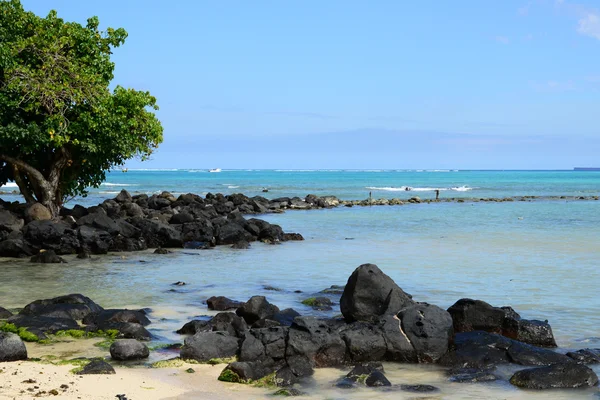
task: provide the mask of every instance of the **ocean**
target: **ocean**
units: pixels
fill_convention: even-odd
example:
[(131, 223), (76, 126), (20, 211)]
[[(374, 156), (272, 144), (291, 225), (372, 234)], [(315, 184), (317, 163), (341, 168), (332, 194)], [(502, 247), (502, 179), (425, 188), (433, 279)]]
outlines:
[[(225, 247), (202, 251), (184, 250), (165, 256), (144, 252), (101, 256), (82, 261), (71, 257), (67, 265), (34, 265), (24, 261), (0, 260), (0, 306), (21, 307), (34, 300), (74, 292), (86, 294), (104, 307), (151, 307), (152, 331), (160, 342), (175, 342), (183, 339), (173, 332), (193, 317), (211, 315), (203, 301), (212, 295), (222, 295), (242, 301), (254, 295), (264, 295), (281, 308), (293, 307), (301, 313), (329, 317), (339, 314), (339, 308), (329, 312), (312, 311), (300, 301), (334, 284), (342, 286), (355, 268), (364, 263), (375, 263), (418, 301), (425, 301), (446, 308), (462, 297), (484, 300), (496, 306), (510, 305), (525, 318), (549, 320), (562, 353), (569, 349), (600, 348), (600, 297), (597, 293), (600, 282), (600, 201), (572, 199), (600, 195), (600, 172), (550, 171), (528, 171), (380, 170), (358, 171), (224, 170), (218, 174), (202, 170), (131, 170), (111, 172), (102, 186), (76, 202), (91, 205), (113, 197), (123, 188), (134, 194), (167, 191), (174, 193), (241, 193), (275, 198), (280, 196), (335, 195), (344, 200), (374, 198), (407, 198), (417, 195), (424, 199), (433, 199), (438, 188), (441, 198), (477, 198), (520, 196), (540, 196), (532, 201), (496, 202), (457, 202), (294, 211), (258, 217), (281, 225), (286, 232), (300, 232), (307, 240), (274, 246), (255, 242), (249, 251), (237, 251)], [(450, 385), (430, 368), (410, 367), (416, 381), (441, 385), (450, 398), (521, 398), (524, 393), (505, 383), (482, 385)], [(590, 398), (597, 389), (570, 392), (554, 391), (538, 398)], [(312, 392), (318, 398), (335, 397), (326, 381), (318, 381)], [(185, 281), (188, 286), (172, 288), (175, 281)], [(2, 194), (4, 200), (17, 200), (18, 196)], [(9, 191), (15, 188), (3, 187), (0, 191)], [(265, 290), (266, 285), (280, 290)]]

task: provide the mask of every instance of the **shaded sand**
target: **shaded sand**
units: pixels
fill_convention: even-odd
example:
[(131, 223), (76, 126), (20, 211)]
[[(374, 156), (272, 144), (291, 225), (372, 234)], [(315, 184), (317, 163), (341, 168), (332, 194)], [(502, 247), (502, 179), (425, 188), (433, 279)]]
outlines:
[[(192, 399), (264, 399), (265, 395), (273, 391), (234, 384), (221, 382), (216, 379), (225, 365), (186, 365), (180, 368), (168, 368), (160, 369), (116, 367), (116, 375), (76, 375), (70, 372), (73, 366), (65, 365), (60, 366), (27, 361), (0, 363), (0, 399), (30, 399), (44, 397), (67, 399), (99, 399), (114, 400), (117, 394), (125, 394), (129, 400), (177, 399), (181, 398)], [(194, 368), (194, 373), (184, 372), (188, 368)], [(51, 390), (56, 390), (58, 395), (50, 394)]]

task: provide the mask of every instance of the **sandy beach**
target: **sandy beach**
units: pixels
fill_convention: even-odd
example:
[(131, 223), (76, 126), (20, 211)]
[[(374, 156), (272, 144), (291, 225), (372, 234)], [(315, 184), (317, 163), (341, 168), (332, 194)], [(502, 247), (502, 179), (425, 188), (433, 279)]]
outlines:
[[(0, 367), (0, 399), (30, 399), (42, 397), (57, 397), (63, 399), (81, 399), (114, 400), (117, 394), (123, 394), (130, 400), (177, 399), (185, 398), (208, 399), (253, 399), (264, 398), (265, 390), (246, 386), (220, 382), (216, 379), (225, 365), (216, 366), (191, 364), (176, 368), (166, 368), (160, 369), (115, 367), (116, 375), (76, 375), (70, 372), (74, 366), (45, 364), (27, 361), (2, 363)], [(189, 368), (193, 368), (195, 372), (191, 374), (185, 371)]]

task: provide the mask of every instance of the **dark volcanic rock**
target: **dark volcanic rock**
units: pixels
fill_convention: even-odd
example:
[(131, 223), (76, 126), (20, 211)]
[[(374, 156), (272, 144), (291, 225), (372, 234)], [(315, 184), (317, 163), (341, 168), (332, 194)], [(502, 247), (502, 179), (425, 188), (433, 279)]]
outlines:
[(383, 315), (395, 314), (405, 307), (413, 304), (411, 297), (402, 290), (390, 277), (385, 274), (374, 264), (363, 264), (356, 269), (349, 278), (340, 301), (340, 307), (345, 319), (349, 322), (358, 321), (362, 321), (374, 323)]
[(282, 310), (274, 315), (273, 315), (272, 319), (278, 322), (282, 325), (287, 326), (291, 326), (293, 323), (295, 318), (301, 315), (300, 314), (300, 313), (291, 308), (286, 309)]
[(574, 363), (571, 358), (548, 349), (536, 347), (513, 340), (500, 335), (479, 331), (456, 333), (454, 340), (454, 349), (445, 355), (439, 362), (443, 365), (454, 367), (481, 368), (510, 363), (529, 366)]
[(386, 352), (385, 359), (391, 361), (414, 363), (418, 362), (417, 353), (401, 328), (401, 322), (397, 317), (388, 315), (381, 318), (379, 325), (386, 343)]
[(44, 250), (46, 251), (41, 251), (37, 254), (31, 257), (30, 261), (34, 263), (67, 263), (64, 259), (56, 254), (53, 250)]
[(0, 332), (0, 362), (14, 361), (23, 360), (27, 360), (27, 351), (25, 346), (23, 342), (19, 336), (13, 333), (5, 332)]
[(457, 368), (459, 369), (454, 369), (449, 372), (449, 378), (450, 382), (465, 383), (486, 382), (498, 380), (497, 376), (493, 373), (491, 369), (465, 368)]
[(241, 307), (236, 310), (237, 315), (241, 316), (250, 325), (259, 320), (267, 318), (270, 319), (280, 311), (278, 307), (269, 303), (264, 296), (253, 296)]
[(436, 387), (431, 385), (420, 384), (412, 385), (403, 384), (399, 387), (403, 391), (414, 393), (430, 393), (439, 391), (440, 390)]
[(14, 232), (19, 231), (23, 228), (24, 224), (24, 220), (18, 217), (9, 211), (7, 210), (0, 209), (0, 231), (10, 232)]
[(583, 349), (573, 352), (568, 352), (566, 355), (571, 358), (577, 362), (581, 364), (596, 364), (600, 363), (600, 349)]
[(181, 349), (180, 357), (184, 360), (192, 359), (201, 362), (209, 361), (210, 359), (221, 358), (227, 358), (235, 356), (238, 350), (238, 339), (224, 332), (200, 332), (192, 336), (185, 339), (184, 345)]
[(183, 327), (175, 332), (179, 334), (184, 334), (193, 335), (198, 332), (202, 332), (211, 331), (209, 324), (209, 321), (205, 320), (193, 320), (186, 323)]
[(163, 255), (172, 253), (173, 252), (167, 249), (162, 248), (158, 247), (153, 253), (155, 254), (159, 254)]
[(2, 307), (0, 307), (0, 319), (5, 319), (11, 317), (13, 314), (9, 311), (6, 309)]
[(21, 258), (30, 256), (34, 253), (34, 249), (27, 243), (23, 240), (19, 238), (15, 239), (7, 239), (0, 242), (0, 257), (6, 257)]
[[(243, 383), (247, 383), (258, 380), (276, 371), (276, 366), (272, 364), (267, 364), (259, 362), (245, 361), (240, 362), (233, 362), (226, 366), (219, 378), (221, 380), (226, 380), (230, 382)], [(224, 377), (229, 377), (226, 379), (222, 378)]]
[(78, 372), (79, 375), (83, 375), (100, 374), (105, 375), (110, 374), (114, 374), (116, 373), (113, 367), (104, 360), (97, 359), (92, 361), (84, 366), (82, 370)]
[(362, 322), (355, 322), (343, 328), (341, 336), (346, 345), (347, 352), (352, 362), (375, 361), (383, 360), (387, 350), (387, 345), (382, 333), (377, 326)]
[(98, 313), (104, 310), (89, 298), (80, 294), (68, 294), (70, 295), (61, 296), (50, 299), (41, 300), (37, 300), (25, 306), (19, 313), (23, 315), (29, 315), (53, 317), (71, 318), (77, 320), (83, 319), (93, 313)]
[(474, 300), (465, 298), (459, 300), (447, 310), (450, 314), (452, 318), (455, 332), (483, 331), (501, 334), (506, 312), (500, 308), (494, 307), (487, 303), (479, 300)]
[(452, 316), (455, 332), (484, 331), (492, 333), (497, 333), (510, 338), (526, 343), (544, 347), (556, 347), (556, 343), (550, 326), (547, 321), (529, 320), (522, 319), (511, 307), (494, 307), (487, 303), (482, 301), (465, 298), (458, 301), (447, 310)]
[(222, 245), (233, 244), (244, 241), (249, 242), (253, 240), (252, 236), (249, 232), (244, 229), (244, 227), (236, 223), (225, 223), (227, 224), (218, 227), (215, 231), (216, 245)]
[(369, 374), (365, 380), (365, 382), (366, 386), (370, 387), (374, 387), (391, 386), (390, 382), (381, 371), (375, 370)]
[(27, 330), (36, 335), (40, 339), (44, 339), (46, 333), (55, 333), (62, 330), (80, 329), (80, 327), (75, 320), (68, 318), (59, 318), (42, 316), (24, 315), (19, 314), (11, 317), (6, 321), (18, 327), (22, 327), (27, 328)]
[(150, 324), (150, 321), (147, 317), (144, 311), (140, 310), (116, 309), (106, 309), (87, 316), (82, 320), (84, 324), (102, 325), (106, 323), (134, 323), (146, 326)]
[(287, 346), (286, 351), (286, 357), (299, 356), (307, 357), (315, 367), (330, 367), (343, 365), (346, 359), (346, 345), (340, 334), (340, 329), (346, 325), (342, 322), (334, 320), (319, 320), (313, 317), (297, 317), (292, 325), (289, 329)]
[(409, 340), (415, 350), (419, 362), (436, 362), (447, 352), (454, 335), (453, 330), (452, 320), (448, 312), (436, 306), (423, 303), (419, 303), (402, 309), (397, 316), (401, 323), (401, 328)]
[(148, 347), (144, 344), (134, 339), (123, 339), (115, 341), (111, 346), (109, 350), (112, 358), (120, 361), (133, 360), (146, 359), (149, 355), (149, 351)]
[(590, 368), (580, 364), (572, 363), (567, 364), (557, 364), (549, 366), (522, 370), (515, 373), (510, 379), (510, 383), (521, 388), (532, 389), (571, 388), (588, 387), (594, 386), (598, 384), (598, 377)]
[(243, 240), (233, 244), (231, 247), (233, 249), (249, 249), (250, 247), (250, 243), (247, 241)]
[(163, 247), (167, 248), (172, 247), (183, 247), (182, 233), (171, 226), (158, 220), (144, 219), (138, 217), (132, 219), (131, 223), (139, 229), (141, 230), (141, 235), (149, 248), (154, 248)]
[(132, 202), (132, 197), (129, 192), (124, 189), (122, 189), (120, 193), (115, 197), (115, 201), (119, 203)]
[(206, 300), (207, 305), (209, 310), (222, 311), (236, 309), (244, 305), (244, 303), (238, 301), (232, 300), (226, 297), (222, 296), (212, 296)]

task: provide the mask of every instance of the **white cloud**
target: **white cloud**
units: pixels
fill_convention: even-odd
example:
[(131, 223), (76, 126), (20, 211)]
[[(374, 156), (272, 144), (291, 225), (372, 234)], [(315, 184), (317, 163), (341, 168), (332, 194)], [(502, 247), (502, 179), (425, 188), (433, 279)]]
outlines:
[(572, 80), (566, 81), (562, 81), (551, 80), (544, 82), (529, 82), (533, 89), (542, 92), (565, 92), (575, 90), (575, 85)]
[(494, 38), (498, 43), (505, 44), (509, 44), (510, 41), (508, 37), (504, 36), (497, 36)]
[(600, 13), (589, 11), (588, 10), (583, 17), (579, 19), (577, 31), (581, 34), (592, 37), (596, 39), (600, 40)]

